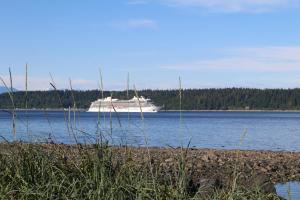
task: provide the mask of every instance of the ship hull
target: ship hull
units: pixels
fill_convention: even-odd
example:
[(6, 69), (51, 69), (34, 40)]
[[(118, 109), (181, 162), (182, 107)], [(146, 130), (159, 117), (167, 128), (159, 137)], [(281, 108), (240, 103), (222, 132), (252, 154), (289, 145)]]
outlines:
[(126, 113), (124, 112), (140, 113), (140, 112), (147, 113), (155, 113), (159, 111), (159, 109), (157, 108), (150, 107), (134, 108), (118, 108), (112, 109), (114, 108), (109, 108), (101, 107), (103, 108), (98, 108), (92, 107), (94, 108), (88, 108), (90, 109), (86, 112), (118, 112), (122, 113), (120, 112)]

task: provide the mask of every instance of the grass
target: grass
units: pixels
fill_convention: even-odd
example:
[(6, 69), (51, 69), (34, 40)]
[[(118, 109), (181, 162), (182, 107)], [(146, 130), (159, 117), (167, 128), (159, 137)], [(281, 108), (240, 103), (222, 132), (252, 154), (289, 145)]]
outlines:
[[(143, 130), (146, 146), (146, 153), (140, 155), (145, 162), (143, 165), (135, 161), (128, 146), (123, 146), (120, 151), (116, 151), (117, 147), (113, 147), (109, 146), (108, 141), (103, 141), (100, 124), (100, 119), (98, 119), (97, 130), (97, 135), (99, 131), (102, 138), (92, 145), (84, 145), (76, 144), (72, 146), (53, 144), (46, 145), (30, 143), (21, 143), (17, 142), (9, 143), (2, 143), (0, 151), (0, 199), (127, 199), (173, 199), (206, 199), (210, 200), (219, 199), (279, 199), (272, 194), (266, 194), (261, 192), (259, 188), (255, 189), (244, 188), (237, 185), (233, 187), (217, 188), (211, 188), (207, 191), (198, 185), (192, 183), (193, 175), (193, 171), (188, 171), (186, 159), (188, 152), (181, 144), (180, 153), (174, 170), (170, 172), (162, 171), (161, 165), (164, 163), (154, 162), (148, 147), (147, 136), (143, 127)], [(74, 99), (74, 127), (72, 126), (69, 112), (69, 116), (64, 112), (65, 121), (70, 137), (74, 137), (77, 142), (75, 132), (78, 132), (75, 126), (76, 122), (75, 116), (76, 104), (74, 96), (71, 97)], [(15, 112), (13, 94), (12, 90), (8, 92), (12, 102), (13, 135), (16, 135), (15, 124)], [(179, 99), (181, 108), (182, 94), (181, 79), (179, 79)], [(56, 92), (57, 91), (54, 80), (50, 74), (52, 82), (50, 84)], [(100, 71), (101, 85), (100, 87), (103, 95), (102, 75)], [(26, 67), (26, 93), (28, 80), (27, 73), (27, 64)], [(12, 77), (10, 70), (10, 87), (12, 88)], [(144, 117), (141, 106), (141, 120), (144, 121)], [(4, 85), (8, 88), (4, 80), (0, 77)], [(62, 100), (58, 94), (58, 99), (61, 104)], [(134, 86), (135, 95), (139, 95)], [(180, 123), (182, 123), (182, 117), (180, 112)], [(72, 84), (70, 79), (70, 86), (72, 91)], [(26, 128), (28, 134), (28, 121)], [(181, 129), (179, 134), (183, 134)]]
[[(193, 188), (189, 185), (190, 173), (182, 173), (184, 169), (180, 160), (178, 172), (171, 178), (160, 170), (158, 162), (151, 168), (147, 165), (140, 165), (132, 159), (130, 150), (123, 147), (121, 153), (113, 148), (103, 144), (101, 145), (86, 146), (76, 145), (72, 147), (61, 145), (46, 145), (19, 143), (10, 143), (5, 145), (1, 145), (3, 148), (0, 155), (0, 199), (278, 199), (273, 195), (264, 194), (258, 190), (249, 190), (237, 187), (234, 192), (229, 189), (216, 190), (205, 196), (204, 197), (201, 188)], [(180, 174), (185, 174), (184, 180)], [(145, 162), (148, 162), (148, 158), (145, 158)]]

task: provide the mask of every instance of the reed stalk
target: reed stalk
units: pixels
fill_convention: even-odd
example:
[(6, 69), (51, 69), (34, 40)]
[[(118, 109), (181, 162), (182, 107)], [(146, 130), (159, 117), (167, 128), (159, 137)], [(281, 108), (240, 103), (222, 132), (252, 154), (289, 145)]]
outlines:
[(14, 101), (13, 90), (13, 84), (11, 70), (9, 67), (10, 87), (10, 89), (2, 77), (0, 77), (1, 82), (2, 82), (6, 89), (10, 99), (12, 107), (11, 111), (12, 119), (12, 132), (14, 140), (16, 139), (16, 109)]
[(77, 144), (78, 144), (77, 133), (76, 135), (77, 131), (76, 124), (77, 123), (76, 118), (76, 109), (77, 109), (75, 96), (73, 90), (72, 82), (70, 78), (69, 80), (69, 83), (71, 95), (72, 96), (73, 106), (72, 108), (73, 112), (73, 125), (71, 124), (70, 115), (70, 106), (69, 109), (69, 127), (71, 127), (71, 131), (74, 139)]
[(57, 89), (56, 84), (51, 73), (49, 73), (51, 80), (50, 84), (54, 90), (56, 94), (62, 109), (64, 109), (63, 111), (64, 115), (64, 120), (66, 125), (67, 131), (69, 134), (70, 135), (71, 135), (70, 130), (69, 124), (68, 121), (68, 117), (66, 112), (63, 104), (62, 101), (61, 97), (58, 90)]
[[(101, 69), (99, 69), (100, 79), (100, 86), (101, 94), (101, 98), (104, 99), (104, 90), (103, 77)], [(106, 128), (106, 118), (105, 114), (103, 114), (104, 122), (104, 128)], [(99, 111), (101, 107), (101, 103), (99, 106)], [(99, 114), (100, 116), (100, 111)]]
[(246, 129), (245, 128), (242, 135), (241, 135), (238, 147), (238, 150), (236, 150), (236, 157), (233, 173), (233, 178), (231, 186), (231, 189), (229, 195), (229, 200), (233, 200), (234, 193), (236, 192), (237, 186), (237, 182), (240, 175), (238, 171), (238, 165), (240, 157), (240, 151), (239, 149), (241, 148), (244, 141), (248, 133), (248, 130)]
[(26, 123), (26, 132), (29, 138), (30, 137), (31, 137), (29, 133), (29, 127), (28, 112), (28, 65), (26, 62), (25, 69), (25, 107)]

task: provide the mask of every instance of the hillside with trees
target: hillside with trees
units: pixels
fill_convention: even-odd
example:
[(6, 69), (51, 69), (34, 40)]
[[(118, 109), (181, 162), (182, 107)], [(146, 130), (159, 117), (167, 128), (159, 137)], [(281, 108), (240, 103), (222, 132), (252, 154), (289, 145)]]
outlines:
[[(300, 89), (264, 89), (232, 88), (225, 89), (186, 89), (182, 91), (182, 109), (185, 110), (267, 110), (300, 110)], [(27, 93), (28, 104), (28, 108), (34, 108), (39, 109), (50, 108), (55, 109), (73, 107), (75, 102), (77, 108), (87, 109), (90, 105), (91, 102), (101, 97), (101, 92), (96, 90), (86, 91), (74, 91), (66, 90), (56, 91), (32, 91)], [(138, 94), (152, 99), (156, 106), (163, 106), (164, 110), (179, 110), (179, 90), (142, 90), (137, 92)], [(14, 103), (16, 108), (25, 108), (26, 96), (26, 92), (13, 92)], [(10, 99), (8, 93), (0, 94), (0, 109), (8, 109), (13, 107)], [(127, 91), (104, 91), (104, 97), (111, 96), (114, 98), (123, 99), (127, 99)], [(129, 98), (134, 97), (134, 91), (129, 91)]]
[[(0, 86), (0, 94), (8, 92), (8, 89), (4, 86)], [(14, 87), (13, 90), (14, 91), (16, 92), (17, 91)]]

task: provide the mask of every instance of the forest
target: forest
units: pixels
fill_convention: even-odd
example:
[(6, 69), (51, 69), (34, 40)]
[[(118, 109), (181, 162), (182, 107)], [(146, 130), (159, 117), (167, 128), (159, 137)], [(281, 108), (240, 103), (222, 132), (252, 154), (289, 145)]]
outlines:
[[(185, 89), (181, 91), (182, 102), (181, 106), (182, 110), (300, 110), (300, 89), (261, 89), (239, 88), (227, 88), (223, 89)], [(90, 106), (91, 102), (99, 98), (102, 98), (102, 92), (98, 90), (79, 91), (63, 90), (53, 90), (49, 91), (30, 91), (28, 92), (20, 91), (12, 93), (13, 105), (8, 93), (0, 94), (0, 109), (12, 109), (13, 107), (21, 109), (26, 107), (30, 109), (59, 109), (73, 107), (84, 109), (86, 109)], [(141, 90), (137, 92), (139, 96), (143, 96), (150, 99), (158, 106), (162, 106), (162, 110), (180, 110), (180, 105), (179, 90)], [(113, 98), (124, 99), (132, 98), (136, 91), (129, 91), (104, 91), (103, 94), (104, 97), (112, 96)]]

